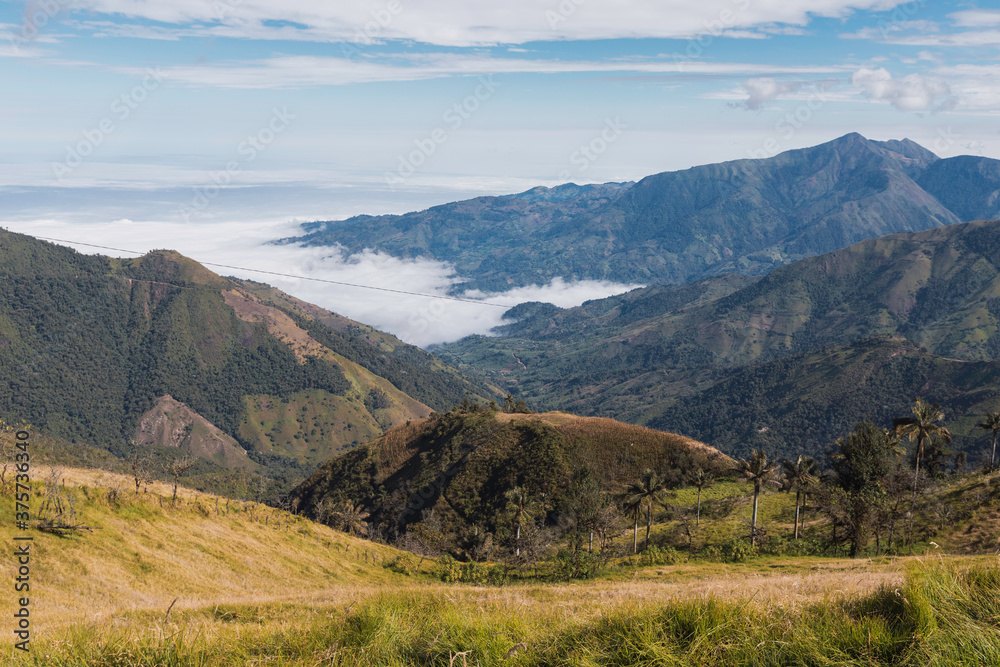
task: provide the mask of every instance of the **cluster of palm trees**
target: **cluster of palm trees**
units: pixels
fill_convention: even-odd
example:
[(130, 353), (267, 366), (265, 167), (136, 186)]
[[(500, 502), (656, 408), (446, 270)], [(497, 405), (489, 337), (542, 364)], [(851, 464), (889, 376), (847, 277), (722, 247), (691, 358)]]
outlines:
[(647, 468), (642, 473), (638, 481), (632, 482), (618, 498), (627, 515), (633, 519), (633, 553), (637, 553), (637, 535), (639, 518), (644, 507), (646, 511), (646, 528), (645, 543), (648, 547), (652, 523), (652, 517), (653, 503), (662, 499), (668, 488), (666, 480), (655, 471)]
[[(776, 487), (796, 494), (793, 539), (798, 539), (805, 525), (804, 510), (809, 494), (816, 489), (821, 480), (819, 463), (812, 457), (800, 455), (793, 460), (772, 461), (763, 451), (753, 450), (749, 459), (738, 459), (731, 471), (753, 486), (750, 538), (751, 546), (756, 546), (758, 539), (759, 496), (765, 487)], [(898, 444), (907, 439), (914, 444), (914, 473), (912, 491), (914, 500), (917, 493), (921, 463), (932, 444), (947, 444), (951, 442), (951, 432), (941, 424), (945, 416), (939, 405), (916, 398), (910, 416), (895, 419), (890, 432)], [(641, 516), (645, 512), (646, 524), (645, 543), (648, 547), (653, 520), (653, 502), (662, 501), (668, 490), (668, 481), (652, 469), (645, 469), (638, 480), (629, 485), (617, 498), (626, 513), (633, 521), (633, 552), (638, 552), (638, 527)], [(695, 525), (700, 525), (700, 519), (703, 490), (714, 486), (715, 475), (709, 470), (700, 467), (693, 469), (686, 481), (698, 491)], [(989, 471), (995, 470), (997, 442), (1000, 437), (1000, 410), (987, 413), (978, 427), (992, 432)], [(896, 448), (897, 456), (904, 451), (901, 446)]]
[(781, 487), (783, 490), (796, 492), (794, 529), (793, 534), (794, 539), (798, 539), (800, 530), (800, 519), (804, 528), (804, 515), (801, 511), (805, 504), (805, 500), (812, 488), (819, 480), (819, 464), (811, 457), (800, 455), (794, 460), (786, 459), (781, 462), (769, 461), (765, 453), (754, 449), (749, 459), (739, 459), (733, 470), (742, 480), (753, 484), (753, 500), (750, 537), (751, 546), (756, 546), (758, 534), (759, 495), (765, 486)]
[[(794, 461), (771, 462), (763, 452), (754, 449), (750, 459), (740, 459), (731, 471), (741, 479), (753, 485), (753, 509), (751, 523), (751, 545), (757, 544), (759, 497), (764, 487), (773, 486), (796, 492), (796, 507), (794, 537), (798, 539), (801, 509), (811, 486), (819, 481), (819, 465), (812, 457), (800, 456)], [(638, 552), (638, 529), (640, 518), (645, 513), (646, 522), (645, 545), (649, 545), (650, 534), (653, 523), (653, 504), (661, 501), (669, 490), (668, 481), (654, 470), (645, 469), (637, 481), (631, 483), (617, 498), (626, 513), (633, 520), (633, 554)], [(700, 519), (703, 491), (714, 486), (716, 478), (714, 472), (702, 467), (695, 467), (685, 480), (698, 491), (695, 519), (695, 525), (700, 527)], [(783, 474), (778, 473), (783, 468)]]

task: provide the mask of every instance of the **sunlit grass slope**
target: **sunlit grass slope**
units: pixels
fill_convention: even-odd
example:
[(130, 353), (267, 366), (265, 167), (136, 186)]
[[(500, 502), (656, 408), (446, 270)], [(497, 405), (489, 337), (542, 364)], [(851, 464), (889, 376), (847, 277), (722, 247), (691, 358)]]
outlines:
[[(61, 497), (76, 506), (78, 523), (100, 529), (65, 539), (33, 530), (32, 593), (33, 644), (29, 654), (16, 653), (4, 636), (0, 662), (13, 655), (12, 664), (103, 667), (119, 666), (356, 665), (534, 665), (1000, 665), (1000, 568), (995, 557), (930, 557), (902, 559), (761, 558), (739, 564), (697, 561), (670, 566), (613, 568), (598, 580), (574, 583), (532, 583), (499, 588), (442, 583), (431, 577), (437, 564), (407, 555), (409, 576), (387, 567), (401, 552), (339, 533), (269, 507), (222, 499), (182, 488), (174, 507), (168, 486), (158, 483), (136, 496), (128, 478), (98, 471), (62, 469)], [(4, 517), (0, 538), (12, 544), (10, 493), (0, 501)], [(0, 616), (11, 618), (13, 596), (0, 597)], [(45, 495), (44, 485), (38, 484), (31, 502), (36, 509)], [(13, 564), (6, 558), (4, 575), (11, 578)]]
[[(180, 488), (176, 505), (171, 502), (171, 487), (155, 482), (137, 496), (130, 478), (99, 471), (63, 468), (60, 479), (61, 503), (76, 510), (74, 523), (95, 528), (65, 537), (32, 530), (31, 601), (33, 628), (38, 638), (52, 637), (67, 626), (84, 622), (112, 628), (137, 615), (150, 614), (161, 618), (176, 598), (172, 613), (213, 605), (269, 605), (291, 597), (316, 596), (323, 599), (355, 599), (372, 588), (404, 578), (381, 566), (400, 552), (255, 503), (245, 503)], [(0, 541), (13, 545), (13, 494), (7, 491), (0, 500), (4, 520), (0, 526)], [(38, 510), (45, 498), (45, 483), (34, 484), (32, 511)], [(1, 614), (8, 619), (15, 600), (13, 594), (0, 598)], [(3, 558), (4, 577), (12, 582), (16, 566), (12, 558)], [(42, 479), (49, 469), (35, 469), (36, 479)]]

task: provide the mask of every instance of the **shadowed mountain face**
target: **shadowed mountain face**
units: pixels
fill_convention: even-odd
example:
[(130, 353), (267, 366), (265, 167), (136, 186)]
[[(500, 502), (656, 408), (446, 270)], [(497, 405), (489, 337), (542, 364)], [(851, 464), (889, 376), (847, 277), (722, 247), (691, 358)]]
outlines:
[(741, 160), (652, 175), (634, 184), (540, 188), (516, 195), (478, 198), (399, 216), (360, 216), (339, 222), (318, 222), (305, 225), (306, 236), (292, 240), (311, 245), (340, 245), (355, 253), (369, 247), (399, 257), (428, 257), (452, 263), (467, 282), (459, 287), (499, 291), (515, 286), (543, 283), (556, 277), (664, 284), (682, 283), (726, 272), (761, 275), (792, 261), (836, 250), (866, 239), (997, 216), (1000, 161), (965, 157), (942, 160), (910, 140), (875, 142), (854, 133), (821, 145), (757, 160)]
[(736, 275), (718, 276), (687, 285), (651, 287), (566, 310), (521, 308), (510, 313), (520, 318), (501, 330), (502, 337), (471, 337), (437, 350), (445, 358), (490, 374), (537, 406), (619, 418), (675, 430), (706, 441), (728, 453), (745, 452), (765, 427), (774, 441), (812, 447), (826, 446), (827, 440), (806, 439), (806, 421), (823, 420), (831, 426), (816, 430), (828, 436), (851, 418), (885, 420), (888, 414), (902, 413), (915, 396), (948, 403), (949, 414), (971, 420), (975, 415), (1000, 406), (1000, 279), (1000, 221), (980, 221), (864, 241), (844, 249), (784, 266), (759, 279)]
[(380, 435), (389, 427), (451, 406), (470, 396), (492, 396), (490, 390), (470, 382), (428, 354), (386, 334), (295, 299), (263, 284), (220, 277), (193, 261), (171, 251), (156, 251), (134, 261), (88, 256), (25, 236), (0, 230), (0, 419), (26, 420), (54, 436), (123, 453), (131, 441), (168, 451), (183, 451), (201, 456), (210, 467), (243, 469), (265, 463), (273, 473), (286, 469), (292, 479), (336, 453)]
[(1000, 218), (1000, 160), (970, 156), (960, 156), (953, 158), (940, 160), (930, 165), (917, 179), (919, 185), (932, 194), (960, 218), (965, 221)]

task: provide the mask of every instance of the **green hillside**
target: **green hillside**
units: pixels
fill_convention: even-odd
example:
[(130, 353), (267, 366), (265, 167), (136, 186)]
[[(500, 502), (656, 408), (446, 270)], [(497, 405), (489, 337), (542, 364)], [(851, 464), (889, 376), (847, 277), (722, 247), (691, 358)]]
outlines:
[[(1000, 345), (1000, 221), (967, 223), (866, 241), (844, 249), (781, 267), (761, 279), (721, 276), (688, 285), (652, 287), (563, 311), (554, 307), (514, 309), (501, 337), (471, 337), (436, 350), (444, 358), (488, 375), (536, 406), (612, 417), (674, 430), (710, 443), (729, 453), (745, 453), (762, 439), (755, 434), (766, 428), (770, 447), (782, 453), (816, 452), (845, 421), (872, 419), (880, 423), (902, 413), (917, 394), (944, 405), (951, 419), (964, 423), (996, 406)], [(972, 452), (977, 445), (969, 427), (959, 427), (961, 446)]]
[(649, 426), (689, 434), (735, 456), (747, 456), (753, 447), (763, 448), (776, 456), (793, 458), (800, 453), (823, 454), (834, 440), (849, 431), (855, 422), (867, 420), (887, 426), (897, 417), (908, 414), (913, 397), (920, 396), (941, 404), (953, 438), (952, 449), (966, 452), (970, 464), (979, 465), (989, 443), (989, 434), (975, 426), (986, 412), (1000, 408), (1000, 361), (967, 362), (937, 357), (900, 338), (877, 338), (842, 347), (833, 347), (739, 368), (705, 390), (642, 407)]
[[(244, 467), (245, 455), (287, 484), (333, 454), (379, 436), (391, 426), (452, 406), (469, 396), (492, 397), (492, 390), (465, 379), (428, 354), (398, 340), (257, 283), (223, 278), (173, 251), (156, 251), (133, 261), (86, 255), (22, 235), (0, 231), (0, 419), (27, 421), (56, 438), (96, 445), (121, 456), (129, 451), (131, 441), (187, 453), (214, 451), (203, 459), (218, 470)], [(166, 398), (176, 402), (175, 410), (156, 409)], [(141, 424), (153, 435), (139, 437)]]

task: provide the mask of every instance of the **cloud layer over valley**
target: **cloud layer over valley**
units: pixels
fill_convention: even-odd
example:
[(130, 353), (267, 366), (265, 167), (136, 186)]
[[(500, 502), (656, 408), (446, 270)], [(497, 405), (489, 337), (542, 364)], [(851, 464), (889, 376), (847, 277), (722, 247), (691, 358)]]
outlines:
[[(268, 283), (297, 297), (391, 333), (408, 342), (423, 347), (456, 340), (472, 334), (487, 334), (500, 323), (507, 309), (528, 301), (550, 302), (563, 308), (640, 287), (600, 281), (566, 282), (558, 278), (545, 285), (523, 287), (500, 294), (468, 293), (457, 295), (465, 301), (452, 300), (451, 287), (464, 281), (449, 264), (428, 259), (402, 259), (371, 251), (350, 255), (337, 248), (270, 244), (275, 239), (299, 234), (297, 223), (247, 222), (192, 223), (119, 220), (112, 222), (71, 222), (52, 220), (0, 220), (0, 226), (15, 232), (144, 252), (154, 249), (173, 249), (209, 266), (214, 272)], [(129, 257), (133, 255), (74, 244), (80, 252)], [(333, 283), (348, 283), (378, 288), (369, 289)]]

